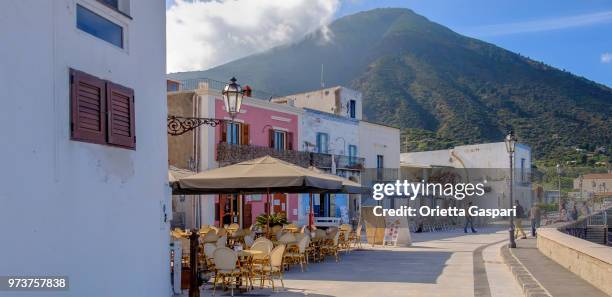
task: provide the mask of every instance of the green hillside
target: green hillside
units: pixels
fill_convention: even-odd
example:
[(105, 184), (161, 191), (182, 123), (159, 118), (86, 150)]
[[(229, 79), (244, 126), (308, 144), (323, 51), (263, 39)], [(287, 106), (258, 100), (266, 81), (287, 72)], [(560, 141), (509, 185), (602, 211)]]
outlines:
[(559, 154), (575, 147), (607, 147), (609, 152), (612, 148), (612, 89), (500, 48), (494, 45), (458, 34), (407, 9), (377, 9), (340, 18), (329, 26), (334, 35), (330, 42), (325, 42), (320, 33), (313, 33), (296, 43), (279, 47), (204, 71), (178, 73), (169, 75), (177, 79), (208, 77), (222, 80), (233, 75), (254, 87), (281, 95), (316, 89), (320, 86), (321, 63), (323, 66), (326, 86), (345, 85), (363, 92), (365, 117), (369, 120), (402, 127), (407, 146), (402, 139), (402, 149), (423, 150), (468, 143), (501, 141), (509, 126), (515, 129), (519, 140), (532, 146), (534, 154), (538, 159), (555, 159)]

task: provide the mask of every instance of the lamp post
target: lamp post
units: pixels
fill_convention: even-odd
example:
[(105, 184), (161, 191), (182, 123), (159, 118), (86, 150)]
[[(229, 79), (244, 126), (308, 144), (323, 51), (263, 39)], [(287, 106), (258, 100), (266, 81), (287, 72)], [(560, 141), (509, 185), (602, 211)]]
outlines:
[[(516, 142), (516, 138), (514, 134), (513, 130), (510, 130), (505, 139), (506, 149), (509, 155), (510, 166), (509, 191), (510, 204), (510, 208), (513, 208), (513, 177), (514, 171), (513, 157), (515, 150)], [(516, 248), (516, 244), (514, 234), (515, 229), (513, 216), (514, 215), (510, 214), (509, 238), (510, 242), (509, 248)]]
[[(220, 124), (222, 120), (203, 118), (188, 118), (173, 116), (168, 116), (168, 133), (172, 135), (180, 135), (192, 130), (202, 125), (208, 125), (214, 127)], [(225, 109), (229, 114), (232, 122), (240, 111), (243, 97), (245, 92), (237, 82), (236, 78), (232, 77), (227, 85), (223, 88), (222, 93), (224, 101)], [(190, 237), (190, 267), (191, 271), (190, 276), (189, 297), (199, 297), (201, 281), (198, 275), (198, 263), (197, 258), (199, 230), (194, 228)], [(232, 216), (232, 224), (233, 222), (233, 194), (230, 199)]]
[(560, 164), (557, 164), (556, 166), (556, 170), (558, 177), (558, 196), (559, 194), (558, 203), (558, 209), (560, 212), (561, 208), (561, 184), (560, 180), (561, 168)]
[[(210, 118), (188, 117), (172, 115), (168, 115), (167, 120), (167, 133), (173, 136), (181, 135), (193, 130), (203, 125), (214, 127), (219, 125), (226, 120)], [(232, 122), (240, 110), (244, 94), (250, 95), (251, 90), (248, 86), (242, 89), (240, 85), (236, 83), (236, 78), (232, 77), (227, 85), (223, 88), (222, 92), (225, 108), (225, 109), (229, 114)]]
[(243, 98), (245, 92), (238, 83), (236, 83), (237, 79), (234, 77), (232, 77), (227, 85), (223, 88), (222, 93), (224, 101), (225, 108), (228, 113), (233, 121), (236, 116), (240, 111), (241, 106)]

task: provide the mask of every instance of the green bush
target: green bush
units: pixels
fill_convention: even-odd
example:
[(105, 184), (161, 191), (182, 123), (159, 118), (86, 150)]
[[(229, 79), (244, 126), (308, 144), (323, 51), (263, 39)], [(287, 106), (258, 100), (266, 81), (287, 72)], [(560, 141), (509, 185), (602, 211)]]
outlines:
[(274, 214), (270, 215), (262, 214), (263, 215), (259, 215), (256, 219), (256, 225), (261, 228), (263, 228), (268, 222), (268, 226), (271, 227), (278, 225), (282, 226), (283, 225), (288, 224), (288, 223), (287, 219), (283, 216), (278, 214)]

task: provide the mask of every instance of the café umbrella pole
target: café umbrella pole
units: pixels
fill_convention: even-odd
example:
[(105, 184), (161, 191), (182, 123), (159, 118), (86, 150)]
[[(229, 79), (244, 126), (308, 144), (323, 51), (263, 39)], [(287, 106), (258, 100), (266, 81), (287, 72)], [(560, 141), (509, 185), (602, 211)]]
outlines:
[(266, 197), (266, 235), (267, 237), (270, 235), (269, 232), (269, 223), (271, 211), (270, 210), (270, 190), (268, 187)]
[(311, 231), (313, 230), (314, 220), (313, 201), (313, 194), (311, 193), (309, 193), (309, 206), (310, 204), (309, 211), (309, 230)]

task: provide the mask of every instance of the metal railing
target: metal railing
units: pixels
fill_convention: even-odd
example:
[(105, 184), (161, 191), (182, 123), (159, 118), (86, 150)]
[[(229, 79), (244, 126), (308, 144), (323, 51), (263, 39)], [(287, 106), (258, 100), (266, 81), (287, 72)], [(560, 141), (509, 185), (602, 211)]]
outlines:
[[(223, 89), (228, 82), (225, 82), (208, 78), (193, 78), (195, 79), (176, 80), (180, 83), (179, 90), (193, 90), (200, 89), (220, 91)], [(255, 89), (251, 86), (252, 92), (250, 97), (254, 98), (263, 99), (267, 99), (277, 97), (275, 94), (261, 90)], [(244, 82), (240, 82), (243, 88), (248, 84)]]
[[(312, 166), (323, 169), (329, 169), (332, 167), (332, 155), (309, 152), (290, 150), (278, 150), (269, 147), (253, 145), (239, 145), (222, 142), (217, 144), (217, 154), (216, 159), (221, 166), (225, 166), (269, 155), (276, 158), (304, 167)], [(334, 155), (333, 159), (338, 160), (336, 167), (339, 170), (349, 170), (360, 171), (363, 167), (365, 158), (351, 157), (339, 155)], [(352, 162), (347, 162), (350, 158)]]
[(590, 215), (580, 218), (573, 222), (567, 223), (557, 227), (558, 230), (569, 235), (596, 243), (608, 245), (612, 245), (612, 226), (610, 224), (612, 212), (612, 208), (606, 208)]

